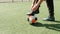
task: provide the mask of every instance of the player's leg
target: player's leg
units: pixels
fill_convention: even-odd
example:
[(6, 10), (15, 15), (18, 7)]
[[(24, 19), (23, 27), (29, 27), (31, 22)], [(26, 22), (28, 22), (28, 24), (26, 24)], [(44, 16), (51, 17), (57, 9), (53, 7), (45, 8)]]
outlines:
[(54, 15), (54, 7), (53, 0), (46, 0), (46, 2), (49, 12), (49, 17), (44, 19), (44, 20), (48, 20), (53, 21), (55, 20)]

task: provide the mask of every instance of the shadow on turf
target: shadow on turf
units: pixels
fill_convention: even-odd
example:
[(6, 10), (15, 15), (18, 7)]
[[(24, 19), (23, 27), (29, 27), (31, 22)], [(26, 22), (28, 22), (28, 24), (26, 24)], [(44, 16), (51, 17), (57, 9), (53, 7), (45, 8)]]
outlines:
[(55, 20), (57, 21), (51, 21), (54, 22), (60, 23), (60, 21)]
[(50, 21), (53, 22), (60, 23), (60, 21), (54, 20), (56, 21)]
[(42, 24), (38, 22), (36, 24), (32, 24), (32, 26), (39, 27), (46, 27), (46, 28), (58, 31), (60, 31), (60, 24)]

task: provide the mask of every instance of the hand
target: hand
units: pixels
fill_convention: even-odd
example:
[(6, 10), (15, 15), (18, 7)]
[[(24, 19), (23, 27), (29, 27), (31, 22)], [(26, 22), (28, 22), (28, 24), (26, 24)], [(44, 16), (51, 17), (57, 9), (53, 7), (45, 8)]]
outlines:
[(31, 7), (31, 9), (32, 11), (36, 11), (38, 7), (39, 6), (35, 5)]
[(32, 3), (31, 8), (33, 8), (34, 4), (33, 5)]

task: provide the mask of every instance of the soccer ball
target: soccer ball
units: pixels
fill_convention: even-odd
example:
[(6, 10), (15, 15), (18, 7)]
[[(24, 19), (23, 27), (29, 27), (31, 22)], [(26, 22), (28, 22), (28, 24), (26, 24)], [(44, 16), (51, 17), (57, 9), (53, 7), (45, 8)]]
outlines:
[(28, 22), (31, 24), (35, 24), (37, 20), (37, 17), (35, 15), (32, 15), (28, 16)]

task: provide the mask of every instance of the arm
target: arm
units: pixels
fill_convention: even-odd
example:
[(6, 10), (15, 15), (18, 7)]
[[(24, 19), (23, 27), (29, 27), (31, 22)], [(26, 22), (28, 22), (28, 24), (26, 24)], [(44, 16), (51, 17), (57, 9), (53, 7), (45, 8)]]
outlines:
[(34, 0), (32, 2), (31, 8), (34, 6), (35, 2)]
[(38, 0), (37, 4), (36, 4), (32, 7), (32, 11), (36, 11), (39, 6), (39, 4), (40, 6), (43, 1), (44, 0)]

